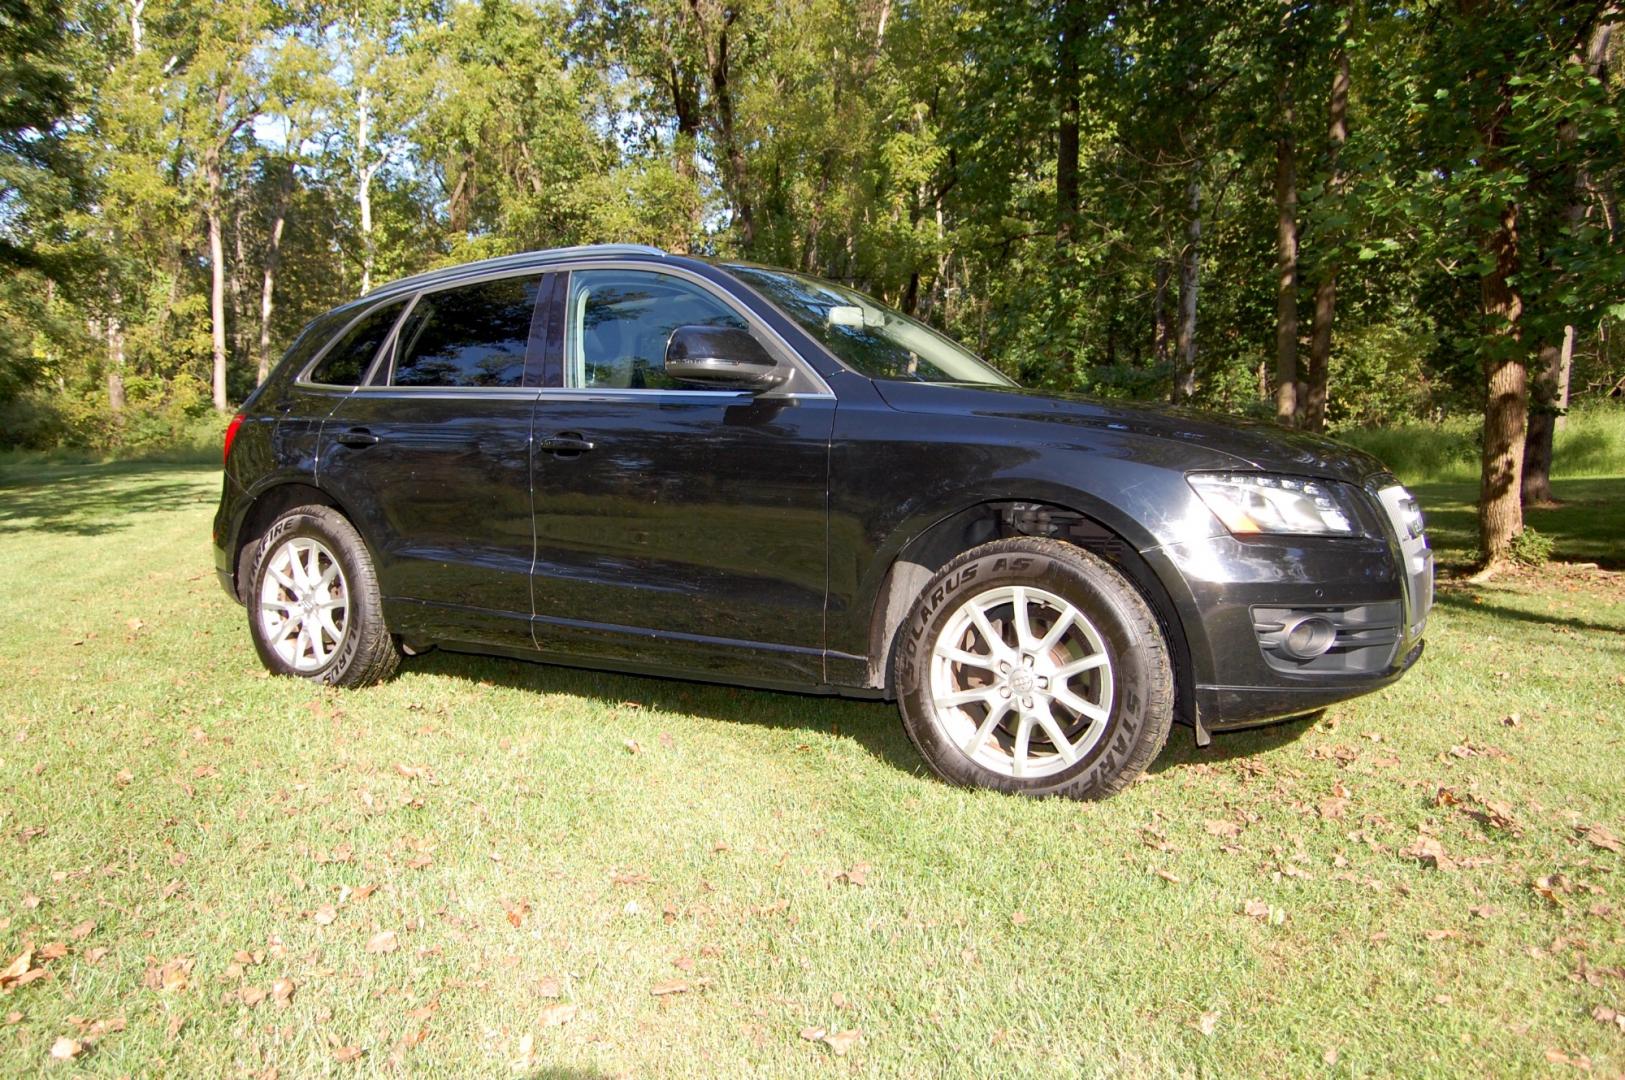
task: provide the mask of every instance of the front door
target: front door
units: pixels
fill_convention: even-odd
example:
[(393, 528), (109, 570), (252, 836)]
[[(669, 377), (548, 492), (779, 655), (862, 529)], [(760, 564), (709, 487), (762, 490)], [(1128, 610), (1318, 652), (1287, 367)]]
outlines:
[(575, 270), (564, 291), (563, 388), (544, 390), (536, 406), (534, 483), (536, 559), (533, 581), (536, 644), (547, 653), (641, 670), (704, 673), (739, 681), (812, 686), (822, 682), (827, 558), (828, 449), (836, 402), (804, 380), (764, 394), (685, 387), (664, 375), (664, 350), (673, 328), (694, 323), (747, 328), (784, 362), (800, 363), (716, 289), (696, 278), (643, 268)]
[(530, 571), (533, 552), (530, 441), (540, 368), (526, 360), (539, 356), (536, 317), (545, 276), (535, 272), (443, 287), (416, 296), (381, 352), (370, 378), (347, 397), (323, 427), (319, 482), (366, 525), (390, 627), (407, 639), (460, 641), (532, 649)]

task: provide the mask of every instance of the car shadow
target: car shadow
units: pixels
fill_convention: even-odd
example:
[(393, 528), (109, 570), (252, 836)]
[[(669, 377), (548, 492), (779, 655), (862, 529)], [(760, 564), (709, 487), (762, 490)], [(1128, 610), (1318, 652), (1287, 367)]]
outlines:
[[(910, 774), (927, 774), (926, 765), (904, 732), (894, 703), (736, 687), (706, 683), (590, 670), (543, 663), (437, 650), (406, 660), (403, 672), (438, 675), (540, 694), (565, 694), (618, 706), (627, 703), (697, 716), (723, 723), (797, 731), (850, 739), (890, 766)], [(1213, 765), (1266, 752), (1291, 743), (1313, 726), (1316, 715), (1240, 732), (1216, 733), (1209, 748), (1197, 748), (1190, 728), (1176, 725), (1148, 772), (1155, 774), (1199, 764)]]
[(893, 703), (745, 688), (687, 680), (607, 672), (545, 663), (436, 650), (406, 661), (401, 671), (447, 676), (540, 694), (565, 694), (615, 705), (628, 703), (730, 723), (848, 738), (885, 763), (908, 773), (925, 772), (925, 765), (903, 731)]
[(219, 492), (202, 486), (197, 475), (207, 467), (154, 463), (39, 467), (22, 474), (0, 476), (0, 534), (34, 532), (81, 536), (98, 536), (132, 527), (136, 514), (174, 509), (185, 504), (215, 501)]

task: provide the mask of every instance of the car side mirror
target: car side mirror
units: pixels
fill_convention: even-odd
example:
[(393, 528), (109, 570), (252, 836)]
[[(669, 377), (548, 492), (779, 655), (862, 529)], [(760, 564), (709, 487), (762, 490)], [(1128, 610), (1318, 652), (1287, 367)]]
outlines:
[(673, 331), (667, 345), (664, 362), (665, 374), (674, 379), (720, 389), (763, 390), (784, 382), (790, 373), (745, 329), (700, 325), (683, 325)]

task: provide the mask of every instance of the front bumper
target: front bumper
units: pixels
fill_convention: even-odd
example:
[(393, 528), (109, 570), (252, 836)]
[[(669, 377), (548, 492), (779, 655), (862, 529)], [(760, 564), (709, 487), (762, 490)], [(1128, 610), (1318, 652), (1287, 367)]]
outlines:
[[(1182, 597), (1176, 597), (1190, 652), (1185, 685), (1200, 725), (1212, 730), (1242, 728), (1300, 715), (1383, 688), (1395, 681), (1418, 660), (1432, 597), (1432, 557), (1423, 539), (1401, 541), (1391, 530), (1386, 536), (1337, 538), (1283, 537), (1237, 538), (1227, 535), (1171, 545), (1143, 553), (1160, 577), (1177, 580)], [(1297, 662), (1280, 651), (1281, 625), (1301, 616), (1321, 616), (1337, 626), (1336, 639), (1323, 656)]]

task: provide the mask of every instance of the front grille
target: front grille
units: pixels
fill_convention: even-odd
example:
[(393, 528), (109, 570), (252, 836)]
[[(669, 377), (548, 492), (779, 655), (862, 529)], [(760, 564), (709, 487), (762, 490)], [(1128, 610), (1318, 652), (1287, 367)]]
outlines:
[[(1383, 671), (1390, 666), (1402, 636), (1403, 612), (1399, 601), (1389, 601), (1363, 605), (1304, 608), (1252, 607), (1251, 612), (1255, 631), (1267, 665), (1278, 671), (1296, 674), (1359, 674)], [(1287, 636), (1293, 627), (1309, 619), (1322, 619), (1335, 629), (1335, 637), (1322, 654), (1302, 660), (1288, 653)]]

